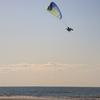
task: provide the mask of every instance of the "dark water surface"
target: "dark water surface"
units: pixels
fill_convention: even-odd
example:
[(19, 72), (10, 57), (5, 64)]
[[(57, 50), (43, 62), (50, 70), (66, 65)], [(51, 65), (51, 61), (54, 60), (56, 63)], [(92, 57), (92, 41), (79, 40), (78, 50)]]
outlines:
[(97, 97), (99, 96), (100, 98), (100, 87), (0, 87), (0, 96), (36, 96), (40, 97), (45, 96), (60, 97), (64, 97), (71, 96), (75, 97), (77, 96), (81, 97), (82, 96), (87, 96), (85, 97), (93, 96)]

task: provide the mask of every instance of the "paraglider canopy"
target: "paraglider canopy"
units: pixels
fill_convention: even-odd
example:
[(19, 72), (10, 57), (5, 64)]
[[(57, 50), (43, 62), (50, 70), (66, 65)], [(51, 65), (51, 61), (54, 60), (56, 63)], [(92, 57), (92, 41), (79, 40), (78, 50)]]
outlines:
[(56, 3), (52, 2), (51, 2), (47, 9), (52, 15), (60, 19), (62, 19), (62, 15), (60, 10)]

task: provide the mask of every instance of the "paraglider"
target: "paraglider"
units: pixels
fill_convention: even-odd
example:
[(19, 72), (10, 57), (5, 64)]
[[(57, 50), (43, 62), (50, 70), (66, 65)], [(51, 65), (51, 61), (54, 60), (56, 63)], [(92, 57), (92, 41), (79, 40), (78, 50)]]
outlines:
[[(51, 2), (48, 7), (47, 10), (48, 11), (54, 16), (58, 18), (60, 21), (62, 18), (62, 14), (59, 8), (56, 3), (52, 2)], [(73, 31), (73, 29), (69, 27), (66, 28), (66, 29), (68, 32)]]
[(73, 31), (73, 29), (69, 27), (66, 28), (66, 29), (68, 32)]

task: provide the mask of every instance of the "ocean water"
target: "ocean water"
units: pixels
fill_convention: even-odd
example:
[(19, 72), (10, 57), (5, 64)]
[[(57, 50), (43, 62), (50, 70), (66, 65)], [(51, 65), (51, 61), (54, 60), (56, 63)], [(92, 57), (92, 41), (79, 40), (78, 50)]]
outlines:
[(47, 96), (54, 97), (69, 97), (67, 96), (72, 97), (84, 97), (82, 96), (88, 97), (92, 96), (93, 97), (100, 97), (100, 88), (98, 87), (91, 87), (93, 88), (89, 87), (0, 87), (0, 96), (30, 96), (45, 97), (49, 97)]

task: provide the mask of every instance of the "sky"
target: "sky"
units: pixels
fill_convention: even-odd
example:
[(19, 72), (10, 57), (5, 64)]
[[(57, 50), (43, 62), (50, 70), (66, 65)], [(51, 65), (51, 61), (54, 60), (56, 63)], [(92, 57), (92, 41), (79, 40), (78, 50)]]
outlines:
[[(100, 87), (100, 32), (99, 34), (100, 28), (100, 0), (44, 0), (0, 0), (0, 86), (93, 86)], [(62, 15), (62, 20), (60, 20), (56, 17), (50, 14), (47, 10), (47, 8), (51, 1), (54, 1), (59, 7), (61, 11)], [(74, 32), (67, 32), (65, 29), (66, 25), (74, 28)]]

